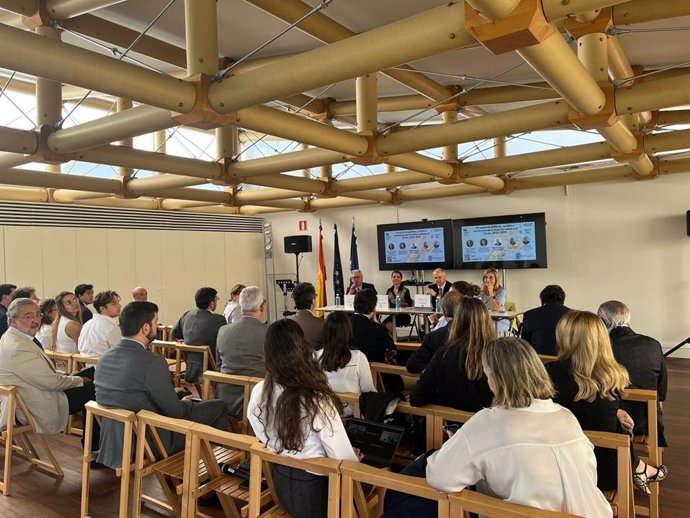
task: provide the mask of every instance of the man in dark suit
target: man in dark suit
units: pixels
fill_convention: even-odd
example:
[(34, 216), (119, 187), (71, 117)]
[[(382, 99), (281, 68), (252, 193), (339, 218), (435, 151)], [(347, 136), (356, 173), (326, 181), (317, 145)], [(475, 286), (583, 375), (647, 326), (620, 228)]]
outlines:
[(426, 293), (431, 296), (431, 302), (432, 308), (435, 308), (437, 297), (443, 298), (444, 295), (450, 291), (452, 284), (447, 280), (446, 271), (441, 268), (436, 268), (433, 272), (434, 283), (427, 286)]
[(359, 270), (353, 270), (351, 273), (350, 284), (346, 294), (355, 295), (363, 290), (367, 289), (372, 291), (376, 296), (377, 292), (373, 284), (363, 282), (363, 273)]
[(322, 349), (322, 333), (325, 319), (316, 317), (311, 311), (315, 308), (316, 298), (316, 291), (312, 283), (304, 282), (299, 284), (293, 290), (292, 297), (295, 302), (296, 314), (290, 317), (293, 320), (301, 327), (306, 339), (312, 344), (315, 350)]
[[(124, 338), (118, 345), (108, 350), (99, 361), (94, 380), (97, 403), (110, 408), (120, 408), (137, 412), (143, 409), (150, 410), (164, 416), (207, 424), (221, 430), (228, 430), (227, 405), (218, 399), (194, 403), (189, 395), (180, 401), (172, 384), (168, 366), (164, 358), (146, 349), (147, 345), (156, 338), (158, 322), (158, 307), (153, 303), (145, 301), (133, 301), (125, 306), (120, 315), (119, 325)], [(96, 461), (112, 468), (121, 467), (123, 429), (122, 424), (104, 419), (101, 429), (101, 446)], [(168, 453), (179, 451), (184, 448), (184, 437), (161, 429), (160, 437)]]
[[(241, 292), (239, 298), (241, 317), (231, 324), (223, 326), (218, 335), (218, 351), (220, 359), (220, 369), (221, 373), (260, 377), (265, 376), (264, 353), (264, 346), (267, 324), (263, 322), (266, 302), (260, 288), (253, 286), (247, 286)], [(225, 384), (219, 384), (217, 388), (217, 396), (228, 404), (230, 414), (234, 417), (241, 417), (244, 400), (242, 387)]]
[[(661, 404), (666, 398), (667, 388), (667, 369), (660, 343), (655, 339), (636, 333), (629, 327), (630, 321), (630, 312), (627, 306), (619, 301), (612, 300), (602, 303), (598, 310), (598, 314), (602, 319), (609, 330), (615, 359), (628, 370), (631, 381), (631, 388), (657, 390), (659, 404), (657, 413), (659, 446), (666, 448), (667, 444), (664, 434), (664, 427), (662, 419)], [(645, 403), (626, 401), (621, 401), (621, 408), (629, 413), (635, 424), (634, 431), (636, 435), (646, 435), (648, 423), (646, 405)]]
[[(216, 290), (210, 287), (201, 287), (195, 294), (196, 309), (185, 312), (172, 330), (172, 337), (178, 340), (183, 340), (188, 345), (205, 345), (209, 346), (218, 364), (218, 356), (216, 352), (216, 342), (219, 329), (227, 323), (224, 316), (214, 313), (219, 299)], [(185, 380), (189, 383), (196, 383), (202, 374), (203, 362), (203, 357), (201, 353), (186, 353), (186, 367)]]
[(452, 324), (453, 316), (463, 297), (461, 294), (455, 291), (449, 291), (443, 298), (441, 302), (441, 307), (447, 324), (437, 329), (426, 335), (419, 349), (412, 354), (407, 360), (406, 365), (408, 372), (415, 374), (423, 371), (429, 363), (437, 351), (447, 344)]
[(82, 324), (86, 323), (88, 321), (93, 317), (93, 313), (87, 308), (88, 304), (92, 304), (94, 296), (93, 284), (80, 284), (75, 287), (74, 293), (79, 300), (80, 310), (81, 310)]
[(17, 286), (12, 284), (0, 284), (0, 337), (7, 331), (8, 327), (7, 311), (10, 304), (12, 300), (12, 294)]
[[(373, 291), (366, 289), (356, 293), (354, 301), (354, 313), (351, 318), (354, 341), (358, 349), (362, 351), (370, 362), (388, 363), (392, 362), (397, 352), (395, 344), (384, 326), (376, 320), (376, 310), (377, 296)], [(384, 375), (384, 384), (387, 392), (396, 392), (403, 389), (402, 379), (395, 375)]]
[(557, 355), (557, 347), (555, 333), (557, 324), (561, 317), (570, 310), (564, 303), (566, 294), (559, 285), (547, 285), (540, 293), (541, 306), (527, 311), (524, 316), (521, 332), (521, 337), (527, 341), (534, 347), (538, 354), (549, 355), (553, 356)]

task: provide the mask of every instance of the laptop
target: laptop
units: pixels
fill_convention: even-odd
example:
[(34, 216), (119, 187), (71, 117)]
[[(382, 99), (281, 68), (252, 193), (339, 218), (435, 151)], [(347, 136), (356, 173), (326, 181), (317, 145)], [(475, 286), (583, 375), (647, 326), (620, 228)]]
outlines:
[(375, 467), (382, 468), (391, 466), (395, 453), (402, 439), (404, 431), (403, 427), (389, 425), (357, 418), (351, 418), (346, 425), (346, 432), (353, 447), (358, 448), (364, 456), (362, 462)]

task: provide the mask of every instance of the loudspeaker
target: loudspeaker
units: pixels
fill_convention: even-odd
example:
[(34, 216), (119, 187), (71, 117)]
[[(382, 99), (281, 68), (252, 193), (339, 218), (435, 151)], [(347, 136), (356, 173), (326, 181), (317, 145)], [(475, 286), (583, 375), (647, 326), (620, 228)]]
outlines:
[(312, 239), (311, 235), (296, 235), (292, 236), (284, 236), (284, 243), (285, 253), (296, 253), (312, 252)]

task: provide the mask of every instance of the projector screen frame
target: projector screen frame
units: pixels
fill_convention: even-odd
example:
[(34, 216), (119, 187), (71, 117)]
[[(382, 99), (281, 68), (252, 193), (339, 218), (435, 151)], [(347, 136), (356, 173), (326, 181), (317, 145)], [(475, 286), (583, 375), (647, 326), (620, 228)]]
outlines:
[[(441, 219), (437, 220), (426, 220), (409, 222), (395, 223), (377, 225), (377, 242), (379, 265), (379, 271), (410, 270), (426, 270), (438, 268), (452, 269), (454, 262), (453, 231), (453, 220), (449, 219)], [(439, 229), (443, 229), (444, 260), (439, 262), (418, 261), (416, 262), (410, 261), (395, 263), (386, 261), (386, 251), (385, 232), (412, 230), (424, 230)]]

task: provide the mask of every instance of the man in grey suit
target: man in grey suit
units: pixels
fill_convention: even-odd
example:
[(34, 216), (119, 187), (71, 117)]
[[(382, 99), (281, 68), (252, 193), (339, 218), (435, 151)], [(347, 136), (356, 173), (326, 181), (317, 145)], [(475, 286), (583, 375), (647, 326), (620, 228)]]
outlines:
[[(158, 306), (148, 301), (133, 301), (125, 306), (120, 315), (120, 328), (124, 337), (118, 345), (108, 350), (100, 359), (95, 376), (96, 402), (110, 408), (121, 408), (136, 412), (146, 409), (167, 417), (182, 419), (210, 425), (221, 430), (228, 430), (227, 405), (218, 399), (194, 403), (189, 396), (180, 400), (172, 384), (168, 366), (164, 358), (145, 348), (156, 337), (158, 322)], [(101, 430), (101, 445), (96, 461), (112, 468), (121, 467), (123, 429), (122, 424), (104, 419)], [(184, 448), (184, 437), (171, 432), (161, 431), (160, 437), (168, 453), (179, 451)]]
[[(42, 315), (36, 302), (27, 298), (17, 298), (9, 305), (8, 314), (9, 328), (0, 341), (0, 385), (15, 385), (33, 417), (39, 433), (55, 434), (63, 431), (67, 424), (68, 416), (84, 410), (84, 404), (94, 398), (94, 386), (88, 378), (57, 373), (51, 361), (46, 357), (41, 344), (34, 336), (40, 327)], [(0, 419), (7, 419), (3, 401)], [(97, 445), (97, 433), (94, 429), (95, 435), (92, 446)], [(0, 422), (0, 429), (4, 428), (5, 422)]]
[(316, 291), (312, 283), (304, 282), (298, 284), (294, 289), (292, 296), (295, 302), (296, 314), (290, 318), (296, 322), (301, 327), (306, 339), (312, 344), (315, 350), (322, 349), (322, 335), (324, 323), (324, 319), (316, 317), (311, 311), (315, 308), (316, 298)]
[[(225, 326), (219, 331), (217, 345), (221, 363), (221, 373), (261, 377), (265, 376), (264, 353), (264, 344), (267, 326), (263, 321), (266, 301), (260, 289), (255, 286), (250, 286), (243, 289), (240, 294), (239, 301), (242, 315), (238, 321)], [(242, 387), (237, 387), (225, 384), (217, 384), (217, 395), (228, 404), (230, 415), (237, 417), (241, 417), (244, 399)]]
[[(216, 352), (216, 341), (219, 329), (227, 323), (224, 316), (214, 313), (219, 300), (216, 289), (209, 287), (201, 287), (195, 294), (196, 309), (185, 312), (172, 331), (172, 337), (179, 340), (183, 340), (188, 345), (205, 345), (209, 346), (218, 364), (218, 356)], [(203, 358), (201, 353), (187, 353), (185, 359), (186, 367), (185, 380), (189, 383), (197, 383), (202, 374)]]

